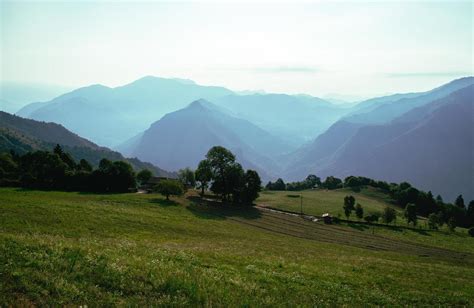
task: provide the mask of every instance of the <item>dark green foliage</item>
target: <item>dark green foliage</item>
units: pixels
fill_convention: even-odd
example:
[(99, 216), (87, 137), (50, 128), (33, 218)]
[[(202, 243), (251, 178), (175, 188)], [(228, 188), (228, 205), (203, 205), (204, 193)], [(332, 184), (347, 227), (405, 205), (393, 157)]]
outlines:
[(474, 237), (474, 227), (470, 227), (472, 228), (469, 228), (468, 233), (471, 237)]
[(209, 183), (212, 179), (212, 171), (211, 167), (210, 162), (209, 160), (203, 160), (199, 163), (198, 167), (195, 172), (195, 179), (199, 182), (199, 186), (201, 190), (201, 194), (203, 197), (206, 188), (207, 188)]
[(169, 196), (172, 195), (178, 196), (183, 194), (183, 187), (181, 183), (179, 181), (170, 179), (164, 179), (166, 180), (161, 180), (155, 187), (155, 191), (156, 191), (166, 197), (167, 200), (169, 200)]
[(408, 224), (412, 222), (415, 227), (417, 223), (417, 217), (416, 213), (417, 213), (416, 205), (412, 203), (408, 203), (405, 208), (404, 212), (404, 216), (406, 219)]
[(454, 231), (456, 227), (457, 224), (456, 221), (455, 217), (451, 217), (448, 221), (447, 223), (448, 227), (451, 230), (449, 231)]
[(464, 209), (465, 207), (464, 199), (463, 199), (462, 195), (460, 195), (456, 198), (455, 203), (455, 205), (460, 208)]
[(364, 220), (369, 223), (371, 223), (378, 222), (378, 221), (380, 217), (381, 216), (377, 213), (372, 213), (364, 217)]
[(354, 209), (355, 199), (353, 196), (349, 195), (344, 198), (344, 203), (343, 207), (345, 215), (348, 219), (350, 217), (351, 213)]
[(136, 188), (136, 183), (135, 174), (130, 164), (122, 161), (117, 161), (113, 162), (106, 159), (102, 159), (99, 164), (99, 168), (93, 171), (91, 176), (91, 180), (93, 184), (92, 189), (97, 192), (127, 192), (131, 188)]
[(28, 152), (23, 155), (4, 153), (0, 155), (0, 185), (13, 185), (37, 189), (73, 190), (82, 191), (105, 192), (125, 192), (135, 188), (135, 175), (130, 164), (122, 161), (117, 161), (113, 162), (106, 159), (102, 160), (99, 165), (99, 169), (93, 171), (91, 164), (83, 158), (78, 165), (68, 153), (64, 152), (61, 146), (57, 145), (53, 152), (43, 151)]
[(80, 170), (86, 172), (92, 172), (93, 168), (91, 164), (86, 160), (85, 159), (81, 159), (77, 167), (79, 171)]
[(194, 188), (196, 184), (195, 174), (194, 173), (191, 169), (187, 167), (178, 171), (178, 179), (182, 184), (185, 189), (192, 188)]
[(332, 176), (328, 176), (322, 184), (322, 187), (330, 190), (335, 189), (342, 188), (343, 184), (341, 179)]
[(278, 178), (273, 184), (271, 181), (267, 183), (268, 184), (264, 187), (268, 190), (279, 191), (286, 190), (286, 185), (282, 179), (280, 178)]
[(307, 189), (312, 189), (321, 186), (321, 182), (320, 178), (315, 175), (310, 174), (307, 177), (304, 181), (296, 182), (292, 182), (287, 184), (287, 190), (292, 191), (299, 191)]
[(376, 186), (376, 182), (373, 180), (369, 178), (358, 176), (349, 176), (344, 179), (344, 187), (348, 187), (351, 188), (356, 191), (360, 191), (361, 187), (370, 185), (372, 186)]
[(144, 169), (139, 172), (138, 172), (137, 176), (137, 180), (141, 185), (148, 183), (152, 176), (153, 175), (151, 171), (147, 169)]
[(219, 146), (215, 146), (208, 151), (205, 160), (201, 161), (198, 168), (199, 172), (198, 178), (207, 182), (212, 180), (211, 191), (220, 196), (223, 201), (229, 201), (240, 204), (251, 204), (258, 197), (258, 193), (261, 189), (261, 181), (257, 172), (252, 170), (245, 172), (240, 164), (235, 161), (235, 156), (230, 151), (223, 147)]
[(395, 209), (392, 208), (387, 206), (388, 207), (385, 207), (382, 213), (382, 219), (384, 223), (388, 223), (388, 224), (396, 220), (396, 213)]
[(439, 215), (435, 213), (431, 213), (428, 217), (428, 224), (429, 228), (434, 230), (438, 229), (439, 223)]
[(362, 219), (363, 217), (364, 211), (360, 203), (357, 203), (356, 207), (355, 208), (355, 212), (356, 216), (358, 219)]
[(246, 204), (250, 204), (255, 200), (257, 199), (261, 190), (261, 180), (257, 172), (253, 170), (247, 170), (244, 176), (244, 188), (243, 193), (242, 202)]

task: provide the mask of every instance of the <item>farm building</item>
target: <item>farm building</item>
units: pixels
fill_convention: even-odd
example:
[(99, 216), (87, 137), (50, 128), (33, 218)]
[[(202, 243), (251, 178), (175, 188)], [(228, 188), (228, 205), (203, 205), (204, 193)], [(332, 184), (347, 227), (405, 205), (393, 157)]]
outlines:
[(328, 213), (326, 213), (322, 215), (323, 220), (325, 224), (332, 224), (332, 216)]

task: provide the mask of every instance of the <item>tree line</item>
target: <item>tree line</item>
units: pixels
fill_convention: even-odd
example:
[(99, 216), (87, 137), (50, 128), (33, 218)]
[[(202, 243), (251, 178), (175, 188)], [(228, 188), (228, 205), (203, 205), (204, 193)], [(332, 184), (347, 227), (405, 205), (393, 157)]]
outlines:
[(0, 154), (0, 185), (5, 186), (17, 186), (26, 188), (39, 189), (112, 193), (113, 192), (127, 192), (136, 188), (136, 175), (132, 167), (129, 163), (122, 161), (111, 161), (107, 159), (102, 159), (99, 164), (98, 168), (94, 169), (90, 163), (86, 160), (82, 159), (78, 162), (73, 159), (71, 155), (63, 150), (60, 145), (57, 145), (52, 152), (46, 151), (33, 151), (20, 155), (13, 152)]
[(227, 149), (221, 146), (214, 146), (206, 153), (205, 159), (200, 161), (195, 171), (189, 168), (185, 168), (178, 171), (178, 179), (161, 181), (154, 190), (164, 195), (168, 199), (170, 195), (179, 195), (189, 188), (198, 188), (202, 197), (206, 196), (204, 192), (208, 189), (221, 199), (222, 202), (244, 205), (251, 205), (258, 197), (261, 190), (261, 180), (257, 172), (253, 170), (244, 170), (241, 165), (237, 162), (234, 154)]
[[(72, 156), (57, 145), (52, 152), (46, 151), (34, 151), (19, 155), (13, 152), (0, 154), (0, 186), (17, 186), (26, 188), (56, 190), (96, 192), (101, 193), (117, 193), (134, 191), (138, 187), (148, 183), (153, 175), (150, 170), (144, 169), (137, 173), (133, 169), (129, 163), (122, 161), (111, 161), (103, 158), (96, 169), (86, 160), (75, 161)], [(261, 181), (257, 172), (253, 170), (244, 170), (240, 164), (236, 162), (235, 155), (225, 147), (215, 146), (208, 151), (204, 160), (200, 162), (196, 171), (186, 168), (179, 171), (177, 179), (161, 179), (153, 190), (163, 194), (168, 199), (170, 195), (179, 195), (189, 188), (200, 188), (202, 196), (208, 188), (224, 201), (236, 204), (251, 204), (257, 198), (261, 188)]]
[[(452, 228), (457, 226), (469, 228), (474, 226), (474, 200), (466, 204), (461, 194), (459, 195), (454, 203), (448, 203), (444, 202), (441, 196), (434, 197), (431, 191), (425, 192), (414, 187), (409, 182), (395, 183), (389, 183), (384, 181), (380, 181), (360, 176), (348, 176), (343, 180), (333, 176), (329, 176), (323, 181), (315, 175), (309, 175), (304, 181), (296, 182), (286, 183), (280, 178), (273, 182), (268, 182), (264, 189), (271, 190), (283, 190), (294, 191), (317, 188), (330, 189), (349, 188), (357, 193), (360, 189), (369, 186), (379, 189), (388, 195), (394, 203), (404, 209), (405, 213), (404, 217), (408, 219), (410, 223), (416, 225), (417, 222), (416, 215), (428, 217), (430, 226), (436, 228), (445, 224)], [(385, 215), (389, 218), (394, 215), (389, 208), (386, 213), (372, 213), (363, 217), (366, 221), (377, 221)], [(348, 213), (356, 210), (357, 205), (355, 204), (347, 209)]]

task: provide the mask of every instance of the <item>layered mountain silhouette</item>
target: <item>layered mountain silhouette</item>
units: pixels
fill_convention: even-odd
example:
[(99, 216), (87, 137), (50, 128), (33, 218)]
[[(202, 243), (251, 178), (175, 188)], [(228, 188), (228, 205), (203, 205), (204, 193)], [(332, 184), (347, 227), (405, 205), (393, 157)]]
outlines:
[(231, 95), (219, 98), (213, 101), (218, 105), (232, 111), (235, 116), (248, 120), (269, 132), (286, 140), (288, 144), (294, 147), (300, 146), (326, 130), (327, 128), (341, 117), (350, 111), (350, 109), (335, 105), (327, 101), (315, 97), (304, 95), (268, 94), (254, 94), (252, 95)]
[[(46, 148), (57, 142), (69, 147), (91, 151), (105, 151), (110, 155), (121, 155), (95, 144), (112, 146), (128, 157), (135, 157), (173, 171), (186, 167), (194, 168), (212, 146), (221, 145), (233, 151), (244, 167), (257, 170), (263, 179), (303, 180), (310, 172), (322, 177), (332, 175), (340, 177), (358, 175), (398, 182), (406, 180), (414, 185), (449, 199), (462, 192), (468, 200), (473, 198), (473, 139), (472, 106), (474, 77), (461, 78), (426, 92), (398, 94), (374, 98), (349, 106), (336, 105), (325, 100), (305, 95), (254, 93), (237, 94), (225, 88), (202, 86), (189, 80), (145, 77), (124, 86), (113, 88), (97, 85), (81, 88), (48, 101), (29, 104), (19, 111), (19, 115), (39, 120), (57, 122), (65, 127), (50, 123), (22, 122), (4, 114), (1, 125), (3, 148)], [(74, 134), (91, 139), (93, 143)]]
[(212, 146), (220, 145), (226, 147), (236, 154), (238, 160), (244, 167), (254, 169), (260, 172), (262, 179), (277, 175), (280, 170), (273, 158), (282, 154), (288, 149), (288, 145), (279, 138), (272, 135), (248, 121), (234, 117), (221, 108), (205, 100), (196, 100), (185, 108), (166, 115), (158, 121), (152, 124), (150, 128), (121, 147), (123, 153), (157, 164), (171, 170), (176, 170), (187, 167), (195, 168)]
[(34, 150), (52, 150), (58, 143), (77, 160), (84, 159), (88, 160), (91, 164), (97, 166), (102, 158), (106, 158), (112, 160), (121, 160), (129, 162), (136, 170), (147, 169), (151, 170), (155, 175), (163, 176), (174, 177), (176, 173), (168, 172), (149, 163), (143, 162), (135, 158), (125, 158), (119, 153), (104, 147), (101, 147), (71, 132), (60, 125), (55, 123), (48, 123), (27, 119), (4, 112), (0, 112), (0, 152), (11, 151), (21, 154)]
[(202, 98), (211, 99), (232, 94), (230, 90), (220, 87), (202, 86), (188, 80), (178, 79), (168, 79), (148, 76), (121, 87), (111, 88), (100, 85), (95, 85), (78, 89), (60, 96), (50, 101), (30, 104), (20, 110), (17, 115), (37, 120), (55, 122), (61, 124), (72, 131), (101, 145), (112, 146), (119, 144), (144, 130), (152, 123), (166, 114), (184, 107), (192, 101)]
[[(473, 154), (474, 148), (473, 130), (474, 124), (474, 87), (472, 78), (465, 78), (421, 95), (410, 98), (403, 98), (401, 104), (411, 104), (411, 106), (418, 106), (382, 125), (364, 124), (357, 121), (351, 122), (352, 117), (346, 118), (335, 123), (323, 134), (316, 138), (312, 144), (296, 152), (290, 165), (287, 169), (287, 177), (298, 179), (312, 171), (323, 176), (332, 175), (343, 177), (350, 175), (361, 175), (394, 182), (407, 181), (425, 190), (432, 190), (451, 200), (461, 192), (469, 199), (474, 198), (474, 158)], [(440, 98), (439, 89), (446, 95)], [(425, 95), (432, 95), (431, 100)]]

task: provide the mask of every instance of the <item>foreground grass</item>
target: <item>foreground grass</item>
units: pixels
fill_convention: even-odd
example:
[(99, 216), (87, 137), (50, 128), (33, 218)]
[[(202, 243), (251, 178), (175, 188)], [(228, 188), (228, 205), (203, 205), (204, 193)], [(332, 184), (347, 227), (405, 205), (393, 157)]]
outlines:
[[(446, 251), (429, 247), (442, 247), (452, 239), (449, 235), (431, 235), (436, 245), (424, 247), (427, 255), (418, 255), (417, 249), (404, 243), (403, 235), (397, 234), (398, 239), (389, 240), (368, 235), (367, 231), (341, 226), (321, 226), (305, 225), (250, 209), (245, 212), (213, 208), (198, 204), (184, 197), (167, 202), (161, 196), (135, 194), (113, 195), (94, 195), (74, 193), (28, 191), (13, 189), (0, 189), (0, 305), (64, 305), (68, 304), (111, 305), (153, 305), (252, 306), (273, 305), (277, 306), (300, 305), (474, 305), (474, 264), (467, 248), (460, 244)], [(462, 237), (465, 246), (474, 246), (472, 238)], [(372, 248), (363, 248), (364, 239), (371, 243)], [(351, 239), (357, 239), (358, 246), (351, 245)], [(328, 236), (334, 231), (337, 237)]]

